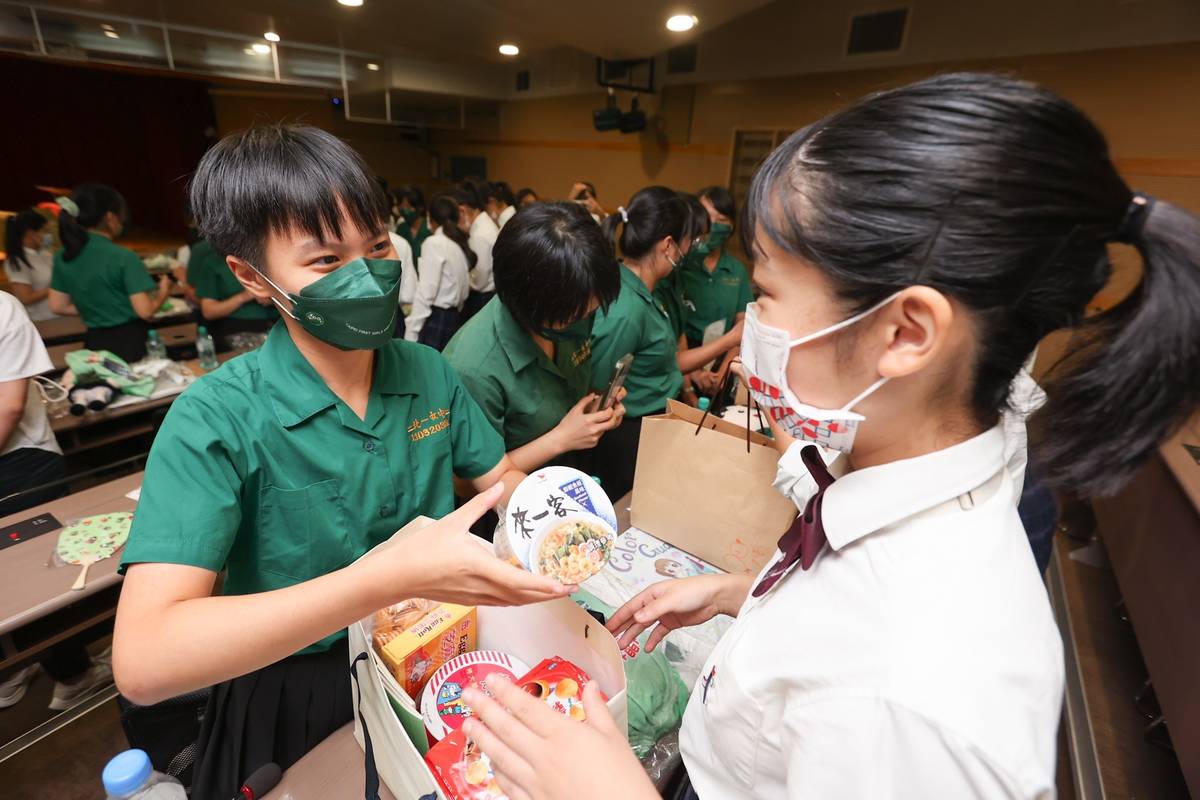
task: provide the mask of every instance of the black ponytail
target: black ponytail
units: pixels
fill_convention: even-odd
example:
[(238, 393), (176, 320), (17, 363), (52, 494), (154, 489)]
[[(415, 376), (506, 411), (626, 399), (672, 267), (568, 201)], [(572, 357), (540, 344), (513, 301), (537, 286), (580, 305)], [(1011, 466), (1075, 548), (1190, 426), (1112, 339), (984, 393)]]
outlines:
[(1007, 403), (1011, 382), (1046, 333), (1083, 324), (1086, 306), (1111, 277), (1107, 243), (1120, 239), (1134, 242), (1146, 261), (1142, 286), (1117, 307), (1085, 325), (1084, 347), (1064, 361), (1065, 372), (1048, 387), (1050, 402), (1034, 420), (1044, 430), (1037, 449), (1050, 481), (1084, 495), (1113, 492), (1198, 403), (1200, 390), (1200, 221), (1165, 202), (1142, 212), (1140, 233), (1125, 222), (1134, 196), (1114, 167), (1103, 135), (1085, 114), (1057, 94), (1028, 83), (990, 74), (945, 74), (869, 97), (793, 134), (765, 161), (750, 186), (741, 231), (747, 252), (760, 252), (754, 241), (759, 233), (826, 273), (850, 312), (867, 308), (913, 284), (932, 287), (961, 303), (974, 318), (977, 344), (971, 405), (980, 424), (992, 426)]
[(459, 245), (467, 259), (470, 269), (475, 269), (477, 257), (469, 245), (469, 238), (466, 233), (459, 229), (458, 224), (460, 219), (457, 198), (447, 194), (441, 194), (434, 197), (429, 207), (429, 213), (431, 220), (437, 223), (446, 236)]
[(98, 183), (84, 183), (75, 188), (70, 198), (75, 207), (68, 211), (68, 207), (63, 207), (58, 217), (60, 239), (63, 245), (63, 259), (68, 262), (73, 261), (88, 243), (88, 230), (100, 224), (107, 213), (112, 212), (124, 221), (128, 216), (128, 207), (122, 195), (114, 189), (106, 185)]
[(693, 241), (708, 234), (711, 227), (711, 218), (697, 195), (681, 193), (681, 196), (688, 205), (689, 219), (684, 235), (686, 239)]
[(604, 220), (602, 227), (606, 237), (617, 244), (620, 254), (629, 258), (639, 258), (650, 252), (659, 241), (671, 236), (681, 248), (690, 224), (690, 212), (687, 201), (675, 191), (663, 186), (652, 186), (644, 188), (635, 194), (628, 205)]
[(42, 230), (47, 220), (33, 209), (25, 209), (10, 217), (6, 222), (5, 251), (8, 259), (7, 263), (17, 269), (24, 267), (32, 269), (25, 255), (24, 240), (26, 232)]
[(1062, 485), (1088, 487), (1101, 494), (1114, 493), (1145, 459), (1200, 406), (1200, 219), (1163, 201), (1152, 202), (1142, 211), (1133, 211), (1146, 217), (1128, 241), (1141, 253), (1143, 268), (1141, 283), (1119, 304), (1087, 321), (1081, 332), (1082, 344), (1055, 367), (1048, 388), (1049, 401), (1036, 420), (1045, 436), (1038, 452), (1051, 478)]

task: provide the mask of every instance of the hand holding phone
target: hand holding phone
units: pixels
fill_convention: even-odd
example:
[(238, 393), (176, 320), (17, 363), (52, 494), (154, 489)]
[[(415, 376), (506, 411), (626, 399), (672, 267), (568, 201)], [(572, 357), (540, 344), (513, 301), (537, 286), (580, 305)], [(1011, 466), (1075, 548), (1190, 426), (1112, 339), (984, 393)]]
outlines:
[(595, 409), (598, 411), (607, 409), (613, 406), (617, 399), (618, 394), (624, 383), (630, 371), (635, 356), (631, 353), (620, 358), (616, 363), (613, 374), (608, 385)]

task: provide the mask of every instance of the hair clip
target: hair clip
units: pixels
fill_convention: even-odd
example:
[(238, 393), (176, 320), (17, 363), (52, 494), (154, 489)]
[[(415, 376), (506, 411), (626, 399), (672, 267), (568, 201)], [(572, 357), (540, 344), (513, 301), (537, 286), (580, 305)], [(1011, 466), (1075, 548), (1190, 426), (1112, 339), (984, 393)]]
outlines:
[(55, 203), (64, 211), (73, 217), (78, 217), (80, 212), (77, 204), (70, 197), (64, 196), (55, 197)]
[(617, 209), (623, 223), (628, 225), (629, 219), (627, 211), (623, 206), (619, 206)]

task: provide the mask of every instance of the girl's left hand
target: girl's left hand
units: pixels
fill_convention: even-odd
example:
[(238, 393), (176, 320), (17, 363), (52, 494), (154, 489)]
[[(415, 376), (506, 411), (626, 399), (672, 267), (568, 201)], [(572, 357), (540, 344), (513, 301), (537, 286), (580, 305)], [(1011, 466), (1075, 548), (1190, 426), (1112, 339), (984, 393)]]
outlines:
[(464, 723), (463, 729), (489, 758), (499, 784), (512, 800), (606, 800), (617, 797), (627, 800), (656, 800), (660, 797), (610, 714), (594, 680), (585, 685), (583, 699), (587, 720), (581, 723), (561, 715), (510, 682), (492, 677), (486, 684), (496, 699), (489, 698), (481, 691), (469, 688), (463, 696), (475, 715)]

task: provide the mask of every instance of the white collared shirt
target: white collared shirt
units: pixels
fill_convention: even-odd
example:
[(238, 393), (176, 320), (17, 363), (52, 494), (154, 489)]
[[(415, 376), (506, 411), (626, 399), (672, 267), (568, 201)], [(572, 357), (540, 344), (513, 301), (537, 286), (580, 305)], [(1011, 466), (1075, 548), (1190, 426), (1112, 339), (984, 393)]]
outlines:
[[(18, 266), (11, 257), (5, 263), (5, 272), (11, 282), (27, 284), (35, 291), (45, 289), (50, 286), (53, 270), (53, 256), (49, 251), (24, 248), (25, 263)], [(57, 318), (49, 307), (48, 297), (25, 307), (30, 319), (36, 322)]]
[[(53, 365), (40, 336), (20, 301), (13, 295), (0, 291), (0, 355), (0, 383), (25, 380), (52, 370)], [(61, 454), (61, 450), (52, 431), (47, 413), (33, 382), (28, 380), (22, 417), (9, 435), (7, 441), (0, 442), (0, 456), (20, 449), (33, 448)]]
[(402, 266), (401, 283), (398, 300), (399, 305), (408, 305), (414, 302), (418, 278), (412, 248), (408, 241), (392, 230), (388, 235), (397, 257), (400, 261)]
[(492, 263), (492, 249), (499, 233), (499, 228), (488, 214), (480, 212), (471, 224), (469, 232), (469, 245), (478, 258), (474, 268), (470, 273), (470, 289), (479, 292), (495, 292)]
[(499, 214), (496, 221), (498, 228), (502, 230), (506, 223), (517, 213), (517, 209), (513, 206), (509, 205)]
[(461, 309), (469, 293), (469, 265), (466, 255), (458, 244), (445, 235), (444, 229), (440, 228), (424, 240), (419, 261), (417, 284), (410, 314), (406, 319), (406, 340), (417, 341), (420, 332), (434, 308)]
[(921, 457), (855, 471), (841, 477), (825, 492), (822, 515), (829, 542), (808, 572), (796, 568), (762, 598), (748, 598), (737, 620), (712, 654), (692, 694), (679, 740), (685, 763), (700, 799), (764, 798), (1053, 798), (1057, 734), (1064, 680), (1062, 645), (1044, 587), (1016, 509), (1017, 488), (1007, 467), (1005, 435), (1000, 425), (971, 440)]

